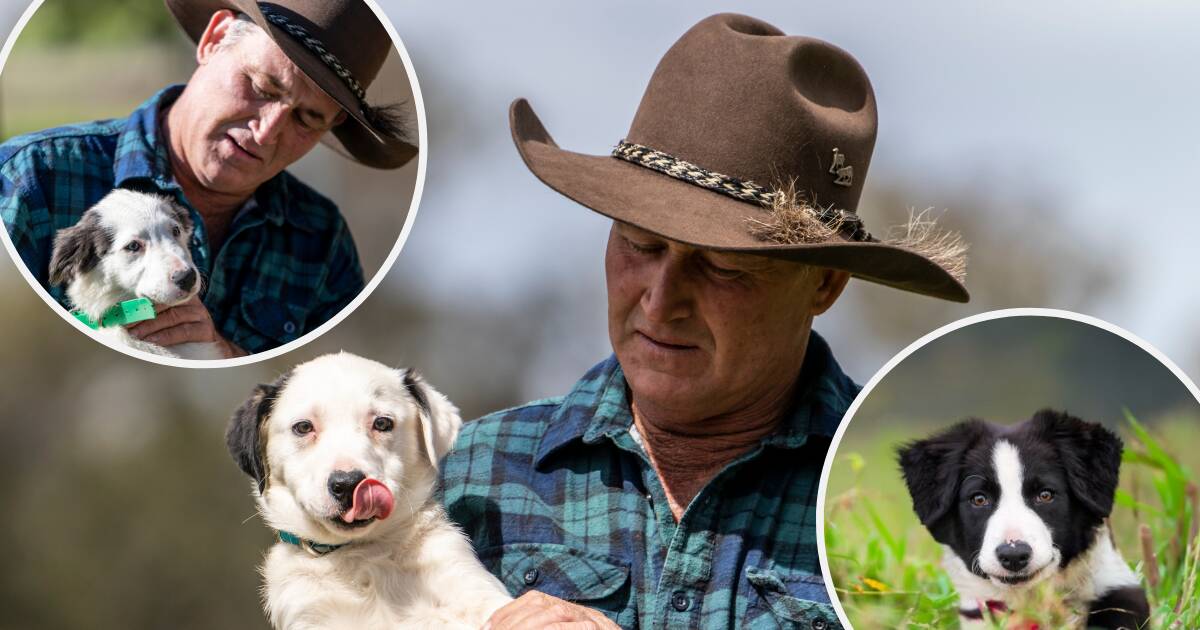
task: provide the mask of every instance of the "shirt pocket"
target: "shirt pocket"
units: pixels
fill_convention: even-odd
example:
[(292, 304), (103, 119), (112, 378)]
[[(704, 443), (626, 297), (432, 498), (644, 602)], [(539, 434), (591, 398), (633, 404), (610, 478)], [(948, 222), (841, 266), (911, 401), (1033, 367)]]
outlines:
[(816, 574), (802, 573), (781, 576), (777, 571), (752, 567), (746, 570), (746, 578), (759, 600), (759, 606), (751, 605), (747, 627), (762, 628), (782, 628), (812, 630), (841, 630), (842, 627), (832, 606), (822, 577)]
[(517, 597), (533, 589), (567, 601), (584, 603), (588, 606), (613, 615), (621, 612), (629, 603), (629, 589), (624, 588), (629, 580), (629, 565), (609, 556), (578, 550), (564, 545), (543, 543), (514, 543), (485, 549), (479, 555), (484, 565), (503, 582), (510, 593)]
[(309, 308), (308, 303), (298, 303), (294, 300), (264, 295), (258, 291), (250, 290), (245, 293), (240, 305), (240, 314), (248, 329), (245, 335), (235, 334), (234, 342), (238, 343), (239, 336), (250, 340), (254, 337), (265, 337), (269, 342), (267, 348), (282, 345), (300, 337), (305, 332), (305, 321)]

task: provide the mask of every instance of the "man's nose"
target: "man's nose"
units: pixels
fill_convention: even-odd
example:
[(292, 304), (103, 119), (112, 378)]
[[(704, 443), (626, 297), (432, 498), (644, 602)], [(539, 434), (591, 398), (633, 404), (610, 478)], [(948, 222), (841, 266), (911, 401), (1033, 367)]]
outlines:
[(641, 305), (645, 315), (650, 321), (661, 323), (686, 318), (691, 313), (692, 283), (688, 276), (687, 261), (681, 257), (663, 256), (652, 273), (649, 282), (642, 295)]
[(284, 103), (274, 102), (260, 108), (258, 117), (250, 121), (250, 126), (255, 142), (262, 147), (274, 144), (280, 135), (289, 115), (289, 109)]

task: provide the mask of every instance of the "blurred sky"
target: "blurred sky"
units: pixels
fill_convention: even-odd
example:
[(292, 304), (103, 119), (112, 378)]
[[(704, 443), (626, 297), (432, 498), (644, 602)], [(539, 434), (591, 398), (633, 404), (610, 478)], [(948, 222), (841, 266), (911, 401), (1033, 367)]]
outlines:
[[(936, 2), (737, 2), (736, 10), (768, 20), (787, 32), (822, 37), (854, 53), (873, 79), (880, 115), (880, 131), (864, 197), (887, 186), (910, 191), (905, 205), (955, 212), (954, 201), (964, 195), (988, 199), (990, 212), (1035, 205), (1059, 218), (1056, 239), (1086, 248), (1097, 261), (1121, 260), (1121, 284), (1087, 311), (1140, 334), (1193, 372), (1198, 367), (1197, 332), (1189, 314), (1197, 306), (1190, 235), (1200, 227), (1190, 183), (1200, 166), (1200, 126), (1192, 117), (1199, 92), (1192, 65), (1200, 56), (1200, 5), (1181, 2), (1100, 3)], [(428, 181), (412, 237), (383, 288), (449, 309), (513, 311), (516, 303), (549, 293), (565, 297), (564, 313), (547, 317), (548, 339), (577, 346), (572, 355), (597, 359), (606, 352), (601, 258), (608, 222), (542, 186), (521, 164), (507, 130), (507, 105), (516, 96), (527, 96), (561, 146), (583, 152), (604, 154), (624, 135), (657, 59), (691, 24), (733, 3), (558, 2), (544, 1), (418, 3), (382, 0), (381, 4), (404, 39), (421, 83), (430, 129)], [(864, 382), (898, 347), (858, 335), (853, 317), (838, 317), (851, 307), (840, 304), (816, 325), (830, 337), (851, 374)], [(524, 359), (531, 396), (557, 392), (589, 365), (576, 358), (564, 366), (553, 344)], [(24, 2), (7, 0), (0, 9), (0, 27), (14, 22)], [(867, 289), (853, 282), (844, 303)], [(1026, 224), (1031, 233), (1042, 229), (1035, 215)], [(970, 306), (951, 312), (955, 318), (974, 312)], [(873, 208), (859, 208), (871, 227)], [(1052, 263), (1040, 273), (1057, 277)]]

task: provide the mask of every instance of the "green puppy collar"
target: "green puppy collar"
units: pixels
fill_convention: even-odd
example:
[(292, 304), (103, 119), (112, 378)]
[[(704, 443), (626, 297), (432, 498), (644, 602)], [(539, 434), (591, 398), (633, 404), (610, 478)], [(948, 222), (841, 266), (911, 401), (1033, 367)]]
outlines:
[(104, 327), (119, 326), (156, 318), (156, 313), (150, 299), (142, 297), (121, 302), (106, 310), (101, 316), (99, 323), (93, 320), (86, 314), (77, 310), (70, 313), (77, 319), (94, 330)]

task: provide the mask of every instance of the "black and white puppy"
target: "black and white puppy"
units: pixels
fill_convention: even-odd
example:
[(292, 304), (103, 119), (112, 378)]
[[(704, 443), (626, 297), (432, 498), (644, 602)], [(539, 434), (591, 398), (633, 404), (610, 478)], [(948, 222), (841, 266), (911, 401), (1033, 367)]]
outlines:
[[(201, 290), (201, 279), (187, 247), (194, 227), (187, 210), (166, 197), (117, 188), (86, 211), (74, 226), (59, 230), (55, 237), (49, 272), (51, 285), (64, 285), (71, 304), (95, 322), (100, 322), (105, 312), (120, 302), (145, 297), (155, 304), (169, 307), (188, 301)], [(123, 326), (101, 326), (95, 333), (117, 342), (154, 354), (194, 359), (222, 358), (215, 343), (186, 343), (166, 348), (139, 340), (128, 333)]]
[(1007, 428), (971, 418), (931, 437), (901, 446), (898, 450), (899, 461), (918, 518), (945, 550), (944, 565), (960, 596), (960, 611), (964, 627), (984, 626), (987, 611), (1003, 611), (1018, 602), (1031, 585), (1052, 578), (1062, 584), (1075, 602), (1086, 607), (1088, 628), (1147, 628), (1149, 607), (1138, 578), (1113, 544), (1106, 521), (1113, 507), (1123, 446), (1120, 438), (1100, 425), (1050, 410), (1042, 410), (1026, 421)]
[(433, 495), (440, 459), (453, 444), (461, 425), (457, 408), (410, 370), (399, 370), (347, 353), (323, 356), (298, 366), (270, 385), (260, 385), (235, 413), (227, 434), (227, 445), (237, 463), (251, 478), (260, 516), (280, 535), (262, 566), (265, 609), (275, 629), (308, 629), (479, 628), (493, 612), (512, 599), (502, 584), (480, 564), (468, 539), (452, 524)]

